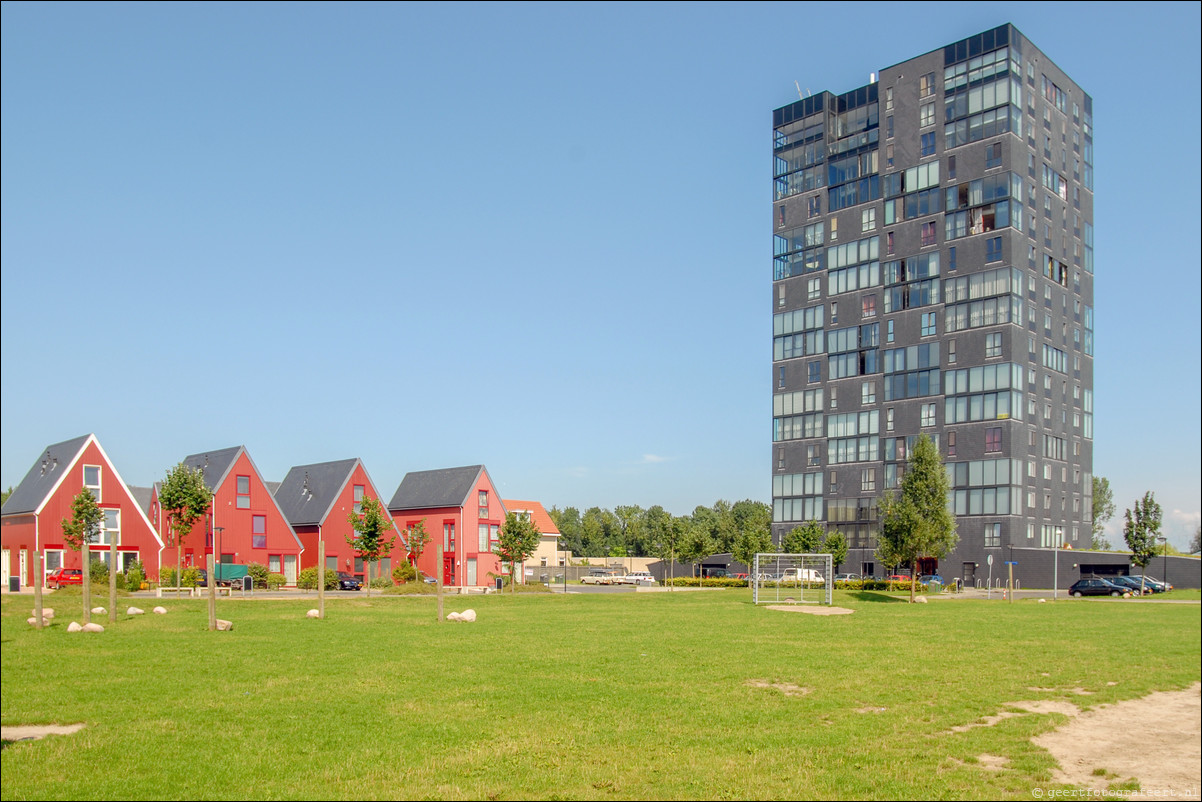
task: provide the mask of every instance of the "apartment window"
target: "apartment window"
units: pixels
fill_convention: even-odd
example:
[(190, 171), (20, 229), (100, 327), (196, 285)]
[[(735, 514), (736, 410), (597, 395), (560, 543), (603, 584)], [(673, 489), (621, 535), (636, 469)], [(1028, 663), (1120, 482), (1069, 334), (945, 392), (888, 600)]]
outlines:
[(886, 323), (886, 341), (890, 343), (894, 342), (894, 321), (889, 319)]
[(876, 230), (876, 208), (870, 208), (862, 211), (862, 231), (865, 232)]
[(923, 427), (930, 427), (935, 425), (936, 421), (936, 403), (929, 403), (921, 405), (921, 421), (920, 425)]
[(948, 156), (948, 165), (947, 169), (949, 178), (956, 178), (956, 159), (955, 155)]
[(886, 167), (893, 167), (895, 158), (894, 153), (894, 147), (893, 143), (887, 143), (885, 151), (886, 163)]
[(893, 116), (889, 114), (886, 119), (886, 137), (891, 139), (894, 135), (894, 131)]
[(238, 475), (236, 478), (236, 509), (249, 509), (251, 505), (250, 502), (250, 476)]
[(821, 297), (821, 278), (813, 278), (808, 280), (807, 291), (808, 300), (815, 300)]
[(838, 237), (838, 218), (830, 218), (830, 233), (829, 240), (832, 242), (836, 241)]
[(837, 394), (837, 387), (829, 387), (829, 409), (835, 409), (838, 407)]
[(876, 404), (876, 386), (875, 381), (867, 381), (862, 383), (861, 394), (861, 401), (862, 405)]
[(867, 295), (862, 298), (862, 317), (867, 318), (875, 317), (877, 313), (877, 297), (874, 295)]
[(808, 363), (808, 382), (819, 382), (821, 379), (821, 361), (812, 361)]
[(893, 431), (894, 427), (894, 408), (888, 408), (886, 411), (886, 431)]
[(985, 353), (986, 358), (999, 357), (1002, 355), (1002, 333), (1000, 332), (986, 334)]
[(1001, 548), (1001, 523), (992, 523), (985, 526), (985, 531), (984, 546), (987, 548)]
[(354, 485), (353, 490), (353, 511), (355, 515), (362, 514), (362, 505), (365, 489), (365, 485)]
[(895, 240), (893, 231), (886, 232), (886, 249), (888, 254), (893, 254), (895, 251)]
[(838, 302), (831, 302), (830, 307), (830, 323), (834, 324), (837, 322), (838, 314)]
[(922, 313), (921, 322), (921, 336), (932, 336), (937, 334), (936, 312)]
[(934, 221), (931, 221), (922, 223), (921, 232), (921, 245), (924, 247), (936, 245), (936, 225)]
[(92, 465), (83, 465), (83, 485), (92, 495), (98, 504), (102, 501), (101, 490), (101, 470), (100, 466)]
[(821, 465), (821, 448), (819, 444), (810, 444), (806, 446), (807, 452), (807, 466), (813, 467)]
[(935, 74), (933, 72), (919, 76), (919, 97), (924, 98), (932, 96), (935, 91)]
[(785, 368), (781, 365), (778, 369), (778, 388), (782, 389), (785, 387), (786, 379)]
[(821, 196), (813, 196), (808, 199), (808, 217), (813, 218), (822, 215), (822, 209)]
[(892, 110), (894, 102), (893, 95), (894, 91), (893, 87), (887, 87), (886, 91), (885, 110), (888, 111)]
[(252, 534), (252, 548), (259, 549), (263, 549), (267, 548), (266, 526), (266, 515), (253, 515), (251, 532)]
[(483, 518), (487, 518), (489, 515), (489, 503), (487, 491), (478, 491), (478, 517)]
[(1002, 431), (1001, 427), (992, 427), (986, 429), (985, 436), (985, 453), (997, 453), (1002, 451)]
[(778, 227), (784, 227), (786, 224), (786, 210), (783, 204), (778, 207), (778, 218), (777, 223)]
[(934, 125), (935, 121), (935, 103), (925, 103), (920, 108), (920, 127), (925, 127)]
[(986, 168), (999, 167), (1002, 163), (1002, 148), (1001, 143), (994, 143), (986, 147)]
[(947, 347), (946, 351), (947, 355), (947, 361), (948, 365), (957, 363), (956, 340), (953, 338), (947, 341)]
[(957, 269), (957, 251), (955, 245), (949, 248), (948, 268), (949, 272), (955, 272)]
[(994, 237), (986, 240), (986, 262), (993, 262), (1002, 260), (1002, 237)]
[(778, 287), (778, 306), (783, 307), (786, 303), (786, 289), (784, 284), (780, 284)]
[(861, 474), (861, 492), (872, 492), (876, 490), (876, 479), (875, 468), (864, 468)]
[(920, 156), (923, 157), (931, 156), (935, 154), (936, 145), (934, 132), (928, 132), (920, 135)]
[(952, 431), (946, 433), (947, 457), (956, 457), (956, 432)]

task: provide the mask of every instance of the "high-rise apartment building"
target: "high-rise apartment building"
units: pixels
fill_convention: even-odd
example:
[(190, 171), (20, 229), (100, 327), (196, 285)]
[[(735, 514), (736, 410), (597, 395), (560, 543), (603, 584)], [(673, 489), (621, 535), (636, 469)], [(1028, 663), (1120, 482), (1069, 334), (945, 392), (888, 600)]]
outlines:
[(989, 554), (1007, 561), (1016, 549), (1087, 548), (1091, 534), (1093, 359), (1093, 139), (1091, 98), (1012, 25), (1004, 25), (881, 70), (868, 84), (843, 94), (817, 93), (774, 111), (773, 454), (773, 534), (779, 536), (806, 520), (817, 520), (844, 534), (851, 548), (843, 570), (882, 574), (875, 557), (879, 498), (897, 484), (913, 441), (924, 432), (935, 440), (949, 470), (960, 541), (956, 553), (919, 569), (973, 581), (983, 576)]

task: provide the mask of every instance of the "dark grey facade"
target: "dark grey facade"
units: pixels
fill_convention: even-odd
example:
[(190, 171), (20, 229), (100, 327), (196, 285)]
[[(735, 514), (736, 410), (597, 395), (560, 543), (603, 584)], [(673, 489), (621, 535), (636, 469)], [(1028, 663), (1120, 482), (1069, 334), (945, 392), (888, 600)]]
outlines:
[(1091, 98), (1013, 26), (1005, 25), (881, 70), (872, 83), (841, 94), (817, 93), (774, 111), (773, 293), (773, 534), (779, 536), (809, 519), (843, 533), (851, 547), (844, 570), (884, 574), (875, 557), (879, 497), (896, 487), (915, 439), (925, 433), (936, 441), (950, 473), (960, 541), (954, 554), (920, 569), (960, 578), (977, 575), (991, 553), (998, 565), (1010, 548), (1080, 550), (1090, 547), (1093, 421), (1093, 135)]

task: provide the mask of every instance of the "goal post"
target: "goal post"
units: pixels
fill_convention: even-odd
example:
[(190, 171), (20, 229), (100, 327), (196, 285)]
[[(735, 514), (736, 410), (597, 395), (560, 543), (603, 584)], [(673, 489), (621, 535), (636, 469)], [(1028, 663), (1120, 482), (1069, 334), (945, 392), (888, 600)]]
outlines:
[(792, 604), (832, 604), (833, 572), (832, 556), (828, 554), (796, 554), (756, 553), (749, 580), (753, 590), (753, 603)]

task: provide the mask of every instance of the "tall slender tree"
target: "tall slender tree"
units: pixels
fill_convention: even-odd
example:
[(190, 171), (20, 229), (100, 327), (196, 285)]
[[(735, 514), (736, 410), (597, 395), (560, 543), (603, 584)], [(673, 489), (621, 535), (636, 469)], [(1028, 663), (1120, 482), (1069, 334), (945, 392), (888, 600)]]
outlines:
[(91, 560), (89, 547), (99, 536), (104, 516), (98, 505), (95, 497), (89, 489), (84, 487), (72, 498), (72, 515), (70, 519), (63, 519), (61, 523), (64, 542), (73, 550), (82, 552), (82, 579), (83, 619), (84, 623), (90, 623), (91, 607), (91, 588), (90, 576)]
[(511, 592), (516, 593), (518, 566), (537, 550), (541, 537), (541, 531), (529, 516), (508, 512), (505, 520), (498, 534), (498, 542), (495, 552), (504, 561), (510, 564)]
[(180, 463), (169, 471), (160, 488), (159, 497), (160, 508), (166, 515), (168, 525), (167, 540), (176, 550), (177, 563), (175, 575), (177, 592), (181, 585), (182, 561), (183, 546), (196, 522), (205, 516), (211, 503), (213, 494), (204, 481), (203, 469), (197, 467), (193, 468)]
[(377, 499), (370, 497), (364, 497), (359, 515), (353, 512), (348, 515), (348, 521), (354, 529), (355, 535), (345, 537), (347, 542), (361, 559), (366, 562), (366, 595), (370, 596), (372, 574), (370, 565), (389, 555), (393, 546), (393, 523)]
[(431, 536), (426, 529), (425, 524), (427, 519), (423, 518), (407, 532), (407, 549), (412, 561), (417, 581), (421, 583), (422, 577), (418, 564), (421, 557), (431, 540)]
[(1112, 548), (1110, 543), (1104, 534), (1105, 524), (1113, 518), (1116, 508), (1113, 499), (1113, 494), (1108, 478), (1094, 475), (1092, 479), (1092, 498), (1091, 509), (1092, 519), (1091, 548), (1099, 550), (1108, 550)]
[(1143, 575), (1147, 567), (1156, 553), (1156, 542), (1158, 538), (1162, 521), (1162, 507), (1155, 501), (1153, 492), (1147, 491), (1142, 499), (1136, 500), (1133, 508), (1125, 510), (1124, 538), (1128, 547), (1132, 551), (1131, 563), (1141, 568), (1141, 595), (1146, 591)]
[(790, 530), (782, 539), (781, 547), (784, 554), (811, 554), (818, 553), (825, 535), (825, 528), (819, 521), (811, 520)]

